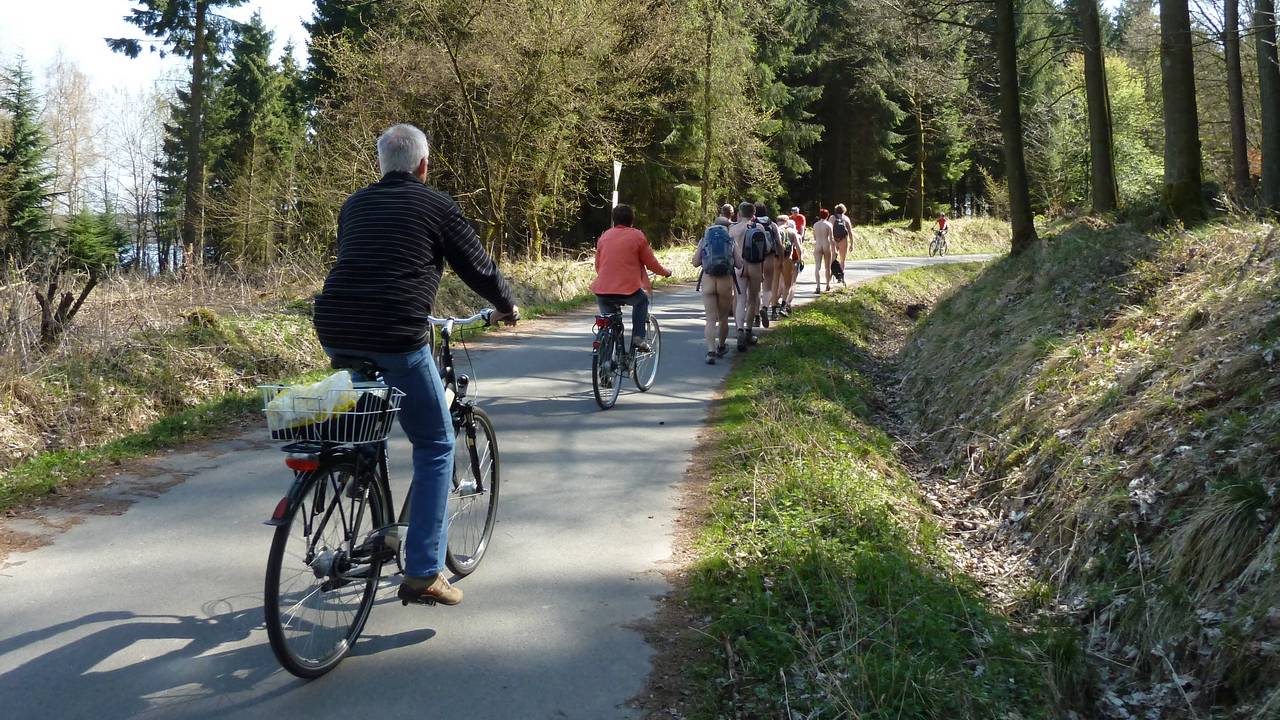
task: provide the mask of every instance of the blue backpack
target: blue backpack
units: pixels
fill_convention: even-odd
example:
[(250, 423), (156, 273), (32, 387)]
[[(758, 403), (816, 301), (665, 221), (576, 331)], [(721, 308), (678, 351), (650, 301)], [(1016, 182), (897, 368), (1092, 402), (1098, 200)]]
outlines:
[(733, 268), (733, 241), (726, 227), (717, 224), (707, 228), (704, 234), (703, 243), (703, 259), (702, 266), (705, 273), (712, 276), (727, 276)]

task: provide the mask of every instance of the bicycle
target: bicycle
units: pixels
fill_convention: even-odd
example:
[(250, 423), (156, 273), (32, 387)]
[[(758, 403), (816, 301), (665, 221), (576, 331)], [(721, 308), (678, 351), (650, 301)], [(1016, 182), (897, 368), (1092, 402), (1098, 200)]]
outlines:
[[(273, 439), (295, 440), (280, 449), (289, 454), (284, 463), (295, 472), (294, 482), (266, 523), (276, 528), (269, 553), (264, 592), (264, 609), (271, 648), (284, 669), (301, 678), (315, 678), (333, 669), (351, 651), (372, 610), (384, 565), (394, 561), (400, 575), (404, 569), (401, 542), (408, 524), (409, 493), (395, 516), (387, 462), (387, 439), (405, 394), (382, 383), (380, 369), (368, 358), (340, 355), (331, 361), (334, 368), (351, 370), (369, 380), (355, 383), (354, 390), (339, 390), (350, 409), (332, 414), (327, 420), (294, 428), (280, 428), (283, 413), (313, 412), (335, 398), (294, 397), (288, 408), (271, 409), (266, 405), (286, 388), (277, 384), (260, 386)], [(499, 455), (493, 423), (468, 395), (470, 377), (455, 372), (450, 339), (456, 329), (489, 324), (494, 310), (486, 309), (469, 318), (429, 318), (434, 332), (439, 332), (438, 354), (455, 436), (454, 470), (446, 520), (449, 524), (446, 564), (458, 577), (475, 571), (489, 545), (495, 523), (499, 488)]]
[(944, 256), (947, 251), (947, 232), (940, 230), (935, 230), (933, 239), (930, 243), (928, 251), (929, 256)]
[(592, 382), (595, 399), (601, 409), (609, 409), (616, 403), (624, 376), (630, 373), (638, 390), (644, 392), (652, 387), (656, 379), (659, 364), (661, 344), (660, 326), (652, 311), (648, 316), (646, 324), (646, 337), (652, 352), (638, 352), (626, 343), (622, 309), (608, 315), (597, 315), (595, 319), (595, 337), (592, 344)]

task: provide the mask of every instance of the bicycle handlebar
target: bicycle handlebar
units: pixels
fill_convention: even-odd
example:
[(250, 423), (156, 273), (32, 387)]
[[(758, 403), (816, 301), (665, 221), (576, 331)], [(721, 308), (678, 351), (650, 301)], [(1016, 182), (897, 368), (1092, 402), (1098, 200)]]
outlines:
[(469, 327), (475, 325), (482, 325), (487, 326), (491, 324), (491, 317), (495, 311), (491, 308), (486, 308), (467, 318), (445, 317), (427, 316), (430, 324), (437, 327)]

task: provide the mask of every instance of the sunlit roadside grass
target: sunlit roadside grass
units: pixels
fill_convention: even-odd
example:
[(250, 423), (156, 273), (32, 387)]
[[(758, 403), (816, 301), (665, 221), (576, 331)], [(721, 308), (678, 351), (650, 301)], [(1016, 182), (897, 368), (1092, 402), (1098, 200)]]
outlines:
[(901, 311), (902, 303), (934, 296), (975, 274), (976, 268), (952, 266), (906, 273), (810, 304), (773, 332), (734, 368), (715, 422), (710, 514), (698, 543), (700, 558), (692, 568), (688, 593), (694, 611), (710, 618), (705, 641), (713, 659), (698, 669), (702, 701), (696, 717), (1029, 718), (1054, 716), (1049, 678), (1055, 673), (1047, 636), (1019, 629), (986, 605), (973, 582), (954, 568), (939, 544), (940, 529), (921, 506), (917, 488), (895, 457), (894, 442), (872, 420), (877, 401), (867, 369), (872, 361), (868, 348), (881, 313)]

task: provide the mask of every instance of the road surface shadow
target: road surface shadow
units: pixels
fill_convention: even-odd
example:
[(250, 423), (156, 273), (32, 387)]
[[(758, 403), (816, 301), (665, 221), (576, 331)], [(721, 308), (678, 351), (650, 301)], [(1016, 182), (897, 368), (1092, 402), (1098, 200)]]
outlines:
[[(0, 641), (0, 666), (7, 656), (38, 644), (52, 644), (48, 650), (0, 674), (0, 693), (7, 717), (107, 718), (181, 714), (183, 705), (225, 697), (218, 705), (219, 714), (246, 710), (306, 684), (284, 674), (266, 642), (261, 605), (204, 616), (101, 611)], [(393, 634), (362, 636), (350, 656), (366, 656), (427, 641), (436, 634), (433, 629), (421, 628)], [(80, 636), (68, 642), (57, 643), (58, 636), (70, 633)], [(229, 599), (212, 602), (205, 608), (229, 606)], [(242, 644), (255, 634), (261, 642)], [(86, 626), (101, 625), (84, 635)]]

